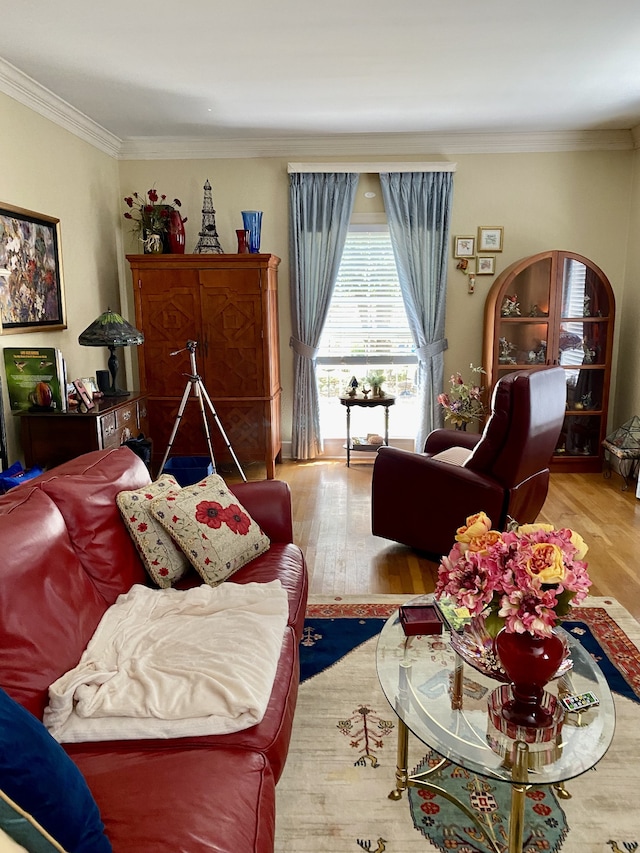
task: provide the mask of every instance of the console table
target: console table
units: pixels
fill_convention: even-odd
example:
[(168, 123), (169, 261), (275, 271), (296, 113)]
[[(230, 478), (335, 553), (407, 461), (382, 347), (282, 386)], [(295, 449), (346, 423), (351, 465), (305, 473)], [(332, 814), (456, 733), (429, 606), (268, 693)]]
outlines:
[(21, 412), (21, 441), (27, 467), (38, 466), (44, 468), (50, 468), (90, 451), (117, 447), (130, 438), (134, 438), (146, 430), (146, 397), (142, 396), (126, 397), (106, 397), (95, 401), (95, 407), (87, 412)]
[(346, 419), (346, 437), (347, 467), (350, 467), (350, 456), (352, 451), (377, 452), (379, 445), (373, 445), (366, 443), (354, 444), (351, 438), (351, 408), (355, 406), (367, 408), (371, 408), (380, 406), (384, 406), (384, 443), (388, 445), (389, 408), (395, 404), (395, 397), (388, 395), (381, 397), (366, 397), (357, 394), (354, 396), (340, 396), (340, 403), (347, 408)]

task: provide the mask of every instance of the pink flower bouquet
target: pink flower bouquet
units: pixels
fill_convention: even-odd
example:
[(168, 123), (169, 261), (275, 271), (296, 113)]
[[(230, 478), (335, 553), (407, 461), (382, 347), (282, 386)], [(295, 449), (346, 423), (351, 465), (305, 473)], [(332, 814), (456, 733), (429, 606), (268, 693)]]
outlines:
[(591, 584), (584, 560), (588, 548), (580, 535), (567, 528), (557, 530), (550, 524), (526, 524), (501, 532), (491, 529), (491, 521), (483, 511), (466, 519), (466, 524), (457, 530), (456, 542), (449, 554), (441, 559), (435, 598), (447, 597), (458, 607), (466, 607), (471, 616), (485, 616), (485, 629), (494, 638), (504, 626), (507, 632), (528, 633), (538, 637), (550, 636), (553, 628), (570, 609), (583, 601)]

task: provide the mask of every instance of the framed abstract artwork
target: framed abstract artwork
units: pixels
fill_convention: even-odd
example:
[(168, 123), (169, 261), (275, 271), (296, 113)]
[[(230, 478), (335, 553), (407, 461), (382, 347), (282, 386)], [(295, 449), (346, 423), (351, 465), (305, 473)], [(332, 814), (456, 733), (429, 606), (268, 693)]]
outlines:
[(64, 296), (58, 219), (23, 209), (0, 203), (0, 320), (3, 334), (21, 333), (35, 331), (52, 331), (66, 328)]

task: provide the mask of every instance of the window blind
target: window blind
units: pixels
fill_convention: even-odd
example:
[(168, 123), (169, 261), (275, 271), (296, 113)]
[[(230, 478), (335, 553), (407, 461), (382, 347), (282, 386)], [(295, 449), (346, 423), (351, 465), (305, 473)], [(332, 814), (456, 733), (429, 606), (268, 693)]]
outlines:
[(365, 360), (371, 363), (410, 363), (415, 361), (414, 346), (407, 320), (399, 284), (393, 252), (387, 226), (377, 227), (369, 225), (365, 227), (352, 226), (347, 237), (335, 288), (319, 347), (318, 363), (323, 364)]

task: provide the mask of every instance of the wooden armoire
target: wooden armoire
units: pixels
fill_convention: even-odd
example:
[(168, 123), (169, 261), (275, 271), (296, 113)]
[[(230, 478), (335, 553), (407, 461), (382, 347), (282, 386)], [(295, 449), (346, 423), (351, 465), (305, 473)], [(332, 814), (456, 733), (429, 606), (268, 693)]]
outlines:
[[(147, 400), (149, 432), (153, 442), (154, 473), (158, 473), (191, 371), (190, 357), (186, 342), (195, 340), (197, 369), (232, 449), (250, 478), (245, 466), (258, 462), (265, 463), (267, 478), (275, 477), (275, 464), (281, 453), (281, 394), (277, 300), (277, 270), (281, 259), (269, 254), (214, 254), (180, 255), (149, 254), (127, 256), (132, 274), (137, 328), (145, 334), (144, 344), (138, 348), (140, 387)], [(195, 395), (191, 392), (171, 449), (171, 456), (206, 456), (208, 452), (201, 411)], [(217, 465), (235, 465), (221, 431), (205, 405)]]

